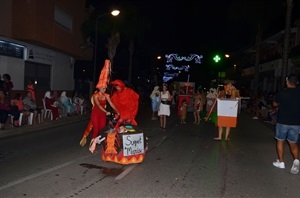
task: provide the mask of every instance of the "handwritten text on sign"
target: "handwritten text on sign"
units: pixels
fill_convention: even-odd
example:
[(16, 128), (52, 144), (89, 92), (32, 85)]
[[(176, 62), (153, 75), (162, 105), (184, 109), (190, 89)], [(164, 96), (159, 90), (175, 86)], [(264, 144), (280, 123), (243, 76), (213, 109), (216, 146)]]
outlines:
[(143, 154), (144, 152), (144, 142), (143, 133), (140, 133), (136, 134), (126, 134), (122, 135), (123, 145), (123, 152), (124, 156), (129, 156), (139, 154)]

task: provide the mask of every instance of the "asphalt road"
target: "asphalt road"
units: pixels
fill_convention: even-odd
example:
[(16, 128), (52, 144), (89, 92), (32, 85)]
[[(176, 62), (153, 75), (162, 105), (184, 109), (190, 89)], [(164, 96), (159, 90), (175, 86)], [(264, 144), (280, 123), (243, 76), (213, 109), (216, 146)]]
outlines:
[(159, 126), (159, 120), (152, 121), (150, 108), (145, 108), (138, 116), (139, 127), (149, 139), (149, 149), (142, 164), (124, 165), (101, 161), (98, 152), (91, 154), (86, 146), (82, 148), (78, 145), (88, 120), (83, 120), (51, 128), (45, 128), (33, 133), (4, 139), (0, 139), (0, 197), (300, 197), (300, 174), (294, 175), (289, 172), (292, 165), (292, 160), (287, 147), (285, 151), (286, 169), (282, 170), (273, 167), (272, 163), (276, 158), (275, 143), (272, 126), (267, 125), (259, 120), (252, 120), (249, 115), (241, 113), (238, 118), (238, 127), (232, 130), (230, 141), (214, 141), (213, 137), (217, 137), (217, 128), (211, 123), (202, 121), (200, 125), (193, 125), (192, 113), (188, 114), (188, 124), (179, 124), (179, 118), (174, 114), (168, 118), (167, 131), (160, 131)]

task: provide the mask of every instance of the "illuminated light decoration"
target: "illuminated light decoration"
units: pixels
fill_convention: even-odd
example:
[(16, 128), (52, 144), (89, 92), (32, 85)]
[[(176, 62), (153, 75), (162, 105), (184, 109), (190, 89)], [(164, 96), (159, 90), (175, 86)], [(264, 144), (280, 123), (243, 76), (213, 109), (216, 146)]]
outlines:
[(203, 57), (201, 54), (200, 56), (196, 54), (190, 54), (190, 56), (178, 56), (178, 54), (176, 54), (172, 53), (174, 54), (165, 55), (165, 56), (167, 59), (167, 63), (171, 63), (173, 60), (174, 58), (177, 61), (193, 61), (191, 60), (195, 59), (195, 63), (197, 64), (201, 64), (201, 58), (203, 58)]
[(187, 73), (190, 67), (189, 65), (183, 66), (185, 65), (181, 66), (177, 67), (179, 66), (175, 66), (171, 64), (167, 64), (166, 66), (166, 70), (172, 70), (170, 69), (177, 70), (185, 70)]
[(219, 55), (215, 55), (213, 59), (215, 62), (219, 62), (221, 59)]
[(173, 79), (173, 77), (169, 77), (163, 76), (163, 82), (167, 82), (172, 79)]
[(201, 64), (201, 60), (203, 57), (202, 55), (192, 54), (191, 54), (188, 56), (178, 56), (178, 54), (177, 53), (173, 53), (171, 54), (167, 54), (165, 55), (166, 61), (167, 64), (165, 65), (166, 69), (166, 71), (174, 71), (174, 73), (165, 72), (163, 76), (163, 82), (166, 82), (174, 78), (175, 77), (179, 77), (177, 76), (183, 72), (181, 71), (189, 72), (190, 66), (191, 65), (186, 65), (186, 63), (180, 65), (176, 65), (170, 64), (174, 62), (179, 62), (183, 61), (190, 62), (194, 60), (194, 63), (197, 64)]
[(178, 73), (172, 73), (164, 72), (164, 76), (175, 77), (179, 76), (178, 75)]
[(163, 82), (166, 82), (174, 78), (174, 77), (178, 77), (179, 74), (178, 73), (174, 73), (164, 72), (163, 78)]

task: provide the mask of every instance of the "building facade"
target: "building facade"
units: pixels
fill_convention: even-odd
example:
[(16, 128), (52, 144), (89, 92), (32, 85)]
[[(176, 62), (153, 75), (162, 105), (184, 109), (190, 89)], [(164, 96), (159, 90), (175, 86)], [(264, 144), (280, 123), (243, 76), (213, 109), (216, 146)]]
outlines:
[(80, 47), (84, 42), (80, 31), (81, 25), (87, 16), (85, 5), (85, 0), (77, 0), (76, 3), (70, 0), (45, 0), (47, 1), (33, 0), (20, 1), (16, 0), (2, 0), (0, 3), (0, 20), (2, 27), (0, 30), (0, 76), (7, 72), (11, 76), (14, 87), (13, 91), (23, 91), (29, 79), (36, 83), (37, 91), (43, 93), (48, 90), (59, 90), (73, 91), (75, 86), (74, 77), (74, 64), (76, 60), (92, 60), (93, 51), (91, 47), (83, 51)]
[[(263, 40), (260, 51), (259, 68), (259, 82), (258, 87), (259, 91), (277, 91), (281, 89), (281, 79), (286, 77), (282, 75), (282, 59), (284, 40), (284, 29), (276, 34), (268, 38)], [(241, 81), (240, 84), (247, 87), (248, 89), (253, 90), (254, 88), (255, 62), (255, 47), (252, 47), (245, 50), (240, 54), (237, 55), (239, 61), (236, 66), (240, 68), (239, 79)], [(295, 60), (299, 60), (300, 53), (295, 53), (293, 58), (289, 54), (288, 65), (288, 74), (293, 73), (300, 74), (300, 63)], [(290, 52), (299, 47), (300, 43), (299, 36), (299, 26), (295, 28), (291, 28), (290, 35), (290, 42), (289, 44), (290, 48), (289, 50)]]

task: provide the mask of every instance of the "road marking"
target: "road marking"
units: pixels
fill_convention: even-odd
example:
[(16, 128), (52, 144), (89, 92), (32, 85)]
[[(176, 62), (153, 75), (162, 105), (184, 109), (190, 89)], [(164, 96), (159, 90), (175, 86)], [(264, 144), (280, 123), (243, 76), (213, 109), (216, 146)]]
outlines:
[(16, 185), (24, 182), (28, 180), (30, 180), (51, 172), (67, 166), (69, 165), (88, 158), (95, 157), (93, 156), (87, 155), (89, 156), (85, 156), (76, 160), (73, 160), (68, 162), (54, 167), (37, 173), (24, 177), (14, 181), (2, 186), (0, 186), (0, 191), (5, 189)]
[(120, 174), (114, 179), (116, 180), (120, 180), (133, 170), (136, 166), (138, 164), (133, 164), (135, 165), (132, 165), (127, 168)]

